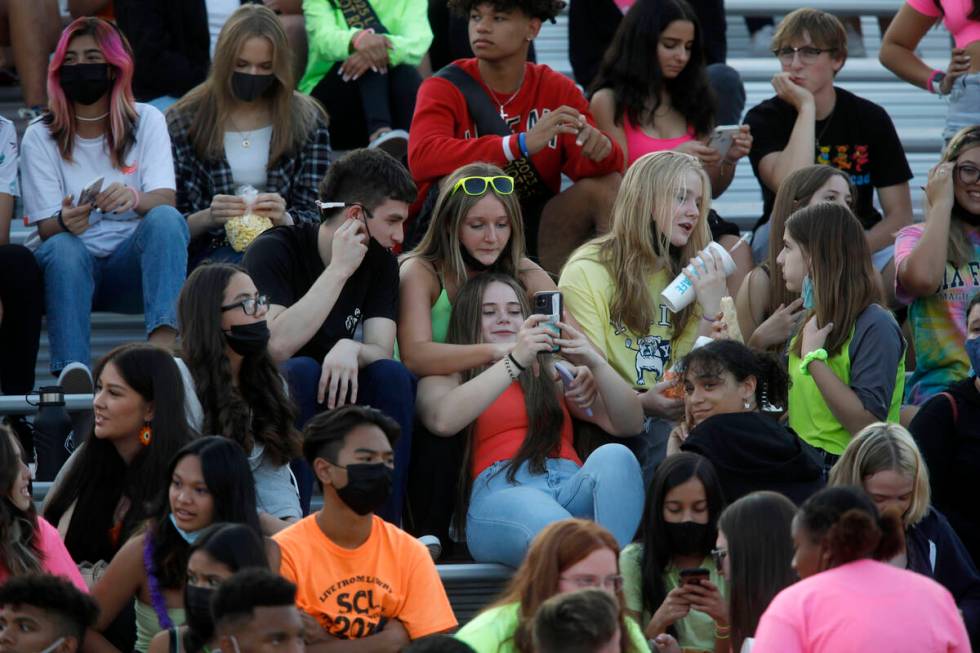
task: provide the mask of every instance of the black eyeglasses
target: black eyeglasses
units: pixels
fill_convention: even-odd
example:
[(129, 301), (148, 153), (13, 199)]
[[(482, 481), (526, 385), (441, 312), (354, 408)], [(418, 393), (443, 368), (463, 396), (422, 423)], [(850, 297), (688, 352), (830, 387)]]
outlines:
[(720, 573), (723, 569), (723, 563), (728, 554), (727, 548), (716, 548), (711, 550), (711, 555), (716, 568)]
[(775, 56), (780, 60), (780, 62), (787, 65), (792, 63), (794, 56), (798, 53), (802, 62), (806, 64), (813, 64), (823, 52), (835, 52), (838, 48), (818, 48), (810, 46), (803, 46), (799, 48), (795, 48), (786, 46), (772, 51)]
[(253, 316), (257, 314), (260, 308), (268, 309), (269, 303), (269, 298), (265, 295), (258, 295), (255, 297), (250, 297), (228, 305), (224, 305), (220, 307), (222, 312), (226, 312), (240, 307), (245, 315)]
[(980, 180), (980, 169), (975, 166), (967, 164), (961, 164), (955, 166), (958, 180), (964, 184), (973, 184)]

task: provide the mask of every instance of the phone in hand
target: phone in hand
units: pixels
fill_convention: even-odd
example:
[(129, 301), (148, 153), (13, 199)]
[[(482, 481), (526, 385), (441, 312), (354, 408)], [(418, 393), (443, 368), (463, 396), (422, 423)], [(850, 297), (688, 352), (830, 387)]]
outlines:
[[(561, 338), (561, 331), (557, 324), (561, 321), (563, 313), (563, 299), (560, 291), (541, 291), (534, 294), (533, 299), (533, 308), (534, 314), (548, 316), (548, 320), (542, 324), (554, 333), (555, 338)], [(561, 350), (557, 344), (551, 349), (551, 353), (556, 353)]]
[(94, 204), (96, 198), (101, 191), (105, 178), (100, 176), (83, 188), (79, 195), (78, 199), (75, 205), (76, 207), (85, 204)]
[[(554, 367), (566, 390), (574, 380), (574, 377), (571, 371), (564, 362), (555, 362)], [(593, 416), (593, 412), (591, 408), (586, 408), (582, 411), (586, 416), (591, 417)]]
[(710, 571), (705, 568), (687, 568), (679, 571), (680, 580), (682, 585), (700, 585), (702, 580), (707, 581), (710, 579)]
[(726, 125), (716, 127), (712, 132), (707, 145), (717, 150), (721, 157), (725, 157), (732, 145), (734, 137), (740, 132), (740, 125)]

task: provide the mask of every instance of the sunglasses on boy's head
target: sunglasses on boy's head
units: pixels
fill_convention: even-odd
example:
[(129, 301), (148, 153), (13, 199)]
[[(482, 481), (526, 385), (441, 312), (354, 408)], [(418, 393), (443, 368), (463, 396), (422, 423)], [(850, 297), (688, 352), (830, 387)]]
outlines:
[(505, 175), (500, 175), (496, 176), (472, 176), (459, 179), (455, 184), (452, 190), (451, 195), (461, 188), (465, 194), (471, 196), (480, 196), (486, 193), (490, 187), (497, 195), (508, 195), (514, 193), (514, 181), (512, 177)]

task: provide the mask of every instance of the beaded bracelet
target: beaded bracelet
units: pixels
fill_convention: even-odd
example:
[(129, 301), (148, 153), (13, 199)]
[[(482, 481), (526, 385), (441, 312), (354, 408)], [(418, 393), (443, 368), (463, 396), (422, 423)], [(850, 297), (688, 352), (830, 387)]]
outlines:
[(507, 372), (509, 376), (512, 380), (516, 380), (520, 376), (520, 372), (515, 370), (511, 365), (511, 361), (509, 357), (504, 357), (503, 360)]

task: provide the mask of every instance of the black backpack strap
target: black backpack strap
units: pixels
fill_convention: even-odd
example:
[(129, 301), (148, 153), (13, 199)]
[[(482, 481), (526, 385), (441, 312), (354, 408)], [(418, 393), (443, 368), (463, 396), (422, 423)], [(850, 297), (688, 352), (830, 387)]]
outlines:
[(507, 136), (512, 134), (511, 129), (500, 116), (490, 97), (478, 82), (461, 68), (455, 64), (449, 64), (437, 72), (435, 76), (445, 79), (457, 87), (464, 97), (470, 114), (476, 124), (479, 135), (492, 135)]

